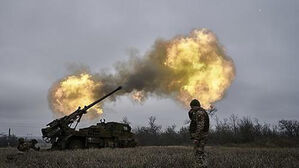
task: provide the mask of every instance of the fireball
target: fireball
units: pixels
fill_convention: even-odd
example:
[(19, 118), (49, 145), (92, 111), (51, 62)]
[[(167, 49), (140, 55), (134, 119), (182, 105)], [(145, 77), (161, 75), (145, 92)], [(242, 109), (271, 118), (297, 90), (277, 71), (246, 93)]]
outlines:
[[(102, 83), (97, 81), (93, 80), (91, 75), (86, 73), (80, 73), (82, 74), (68, 76), (57, 83), (50, 91), (50, 99), (51, 103), (50, 106), (53, 111), (62, 115), (67, 115), (75, 111), (79, 106), (83, 107), (91, 103), (97, 99), (95, 91), (99, 89), (102, 85)], [(94, 116), (98, 116), (103, 113), (101, 105), (97, 105), (88, 111), (87, 116), (93, 118)]]
[(135, 91), (137, 90), (133, 91), (132, 95), (131, 93), (131, 98), (135, 101), (139, 103), (143, 102), (145, 97), (144, 93), (142, 92), (144, 91)]
[(176, 39), (170, 41), (167, 50), (167, 56), (164, 64), (171, 69), (171, 71), (174, 75), (179, 74), (170, 83), (177, 83), (179, 88), (177, 98), (187, 106), (192, 99), (197, 98), (205, 108), (209, 108), (211, 104), (221, 99), (234, 78), (235, 74), (233, 62), (225, 55), (223, 50), (216, 37), (212, 32), (205, 29), (200, 30), (194, 30), (189, 37), (174, 38)]

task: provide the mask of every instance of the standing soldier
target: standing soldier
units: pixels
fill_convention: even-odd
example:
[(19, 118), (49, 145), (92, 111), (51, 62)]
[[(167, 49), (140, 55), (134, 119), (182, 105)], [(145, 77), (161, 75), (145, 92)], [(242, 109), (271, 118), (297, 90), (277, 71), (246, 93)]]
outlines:
[(209, 117), (205, 109), (202, 108), (199, 101), (195, 99), (190, 102), (191, 109), (189, 112), (189, 116), (190, 120), (191, 120), (189, 129), (191, 137), (192, 141), (193, 140), (196, 160), (199, 167), (204, 168), (208, 167), (207, 166), (206, 155), (204, 151), (204, 147), (206, 143), (209, 130)]

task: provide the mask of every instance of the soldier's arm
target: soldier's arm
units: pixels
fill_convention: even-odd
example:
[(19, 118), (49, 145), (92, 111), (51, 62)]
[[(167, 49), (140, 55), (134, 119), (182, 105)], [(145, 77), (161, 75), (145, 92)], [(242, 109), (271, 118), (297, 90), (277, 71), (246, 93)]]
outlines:
[(201, 138), (200, 136), (204, 129), (205, 122), (204, 117), (204, 112), (202, 111), (198, 111), (196, 118), (197, 125), (196, 134), (196, 139), (200, 139)]
[(188, 113), (189, 119), (192, 120), (192, 108)]

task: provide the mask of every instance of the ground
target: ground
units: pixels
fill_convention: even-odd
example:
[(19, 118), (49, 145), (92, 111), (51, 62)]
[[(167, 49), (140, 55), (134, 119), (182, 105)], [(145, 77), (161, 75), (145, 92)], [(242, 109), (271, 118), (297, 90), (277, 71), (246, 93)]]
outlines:
[[(141, 147), (121, 149), (112, 149), (108, 148), (102, 149), (93, 149), (69, 151), (39, 151), (41, 152), (32, 151), (22, 154), (18, 154), (17, 150), (13, 148), (0, 148), (0, 168), (12, 167), (57, 168), (85, 168), (96, 167), (111, 168), (115, 167), (136, 168), (142, 167), (147, 168), (174, 168), (195, 167), (193, 152), (191, 147), (179, 146), (155, 146), (153, 147)], [(292, 168), (299, 167), (299, 148), (260, 148), (220, 147), (214, 146), (212, 147), (207, 147), (209, 167), (213, 168), (238, 167), (245, 168), (259, 167), (284, 168), (282, 167)]]

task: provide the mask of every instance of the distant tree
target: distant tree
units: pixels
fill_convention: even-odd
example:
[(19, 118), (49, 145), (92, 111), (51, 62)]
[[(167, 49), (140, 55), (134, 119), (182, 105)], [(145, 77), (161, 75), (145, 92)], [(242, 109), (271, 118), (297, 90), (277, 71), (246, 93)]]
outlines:
[(176, 134), (175, 127), (176, 129), (176, 125), (174, 123), (172, 126), (168, 126), (166, 130), (165, 131), (166, 135), (167, 134), (173, 135)]
[(160, 145), (175, 145), (179, 143), (178, 140), (179, 142), (179, 136), (177, 132), (175, 130), (176, 126), (174, 123), (172, 126), (168, 126), (165, 131), (164, 131), (160, 133), (160, 141), (161, 141)]
[(136, 135), (136, 137), (140, 145), (161, 145), (161, 140), (160, 142), (161, 137), (160, 135), (162, 126), (156, 124), (156, 117), (152, 116), (150, 118), (149, 116), (148, 126), (137, 127), (134, 131)]
[(279, 126), (280, 130), (288, 136), (292, 137), (295, 136), (299, 136), (299, 122), (294, 120), (280, 120), (279, 122)]
[(232, 114), (229, 118), (231, 125), (232, 128), (234, 133), (234, 136), (236, 136), (237, 132), (237, 125), (238, 119), (237, 115)]
[(131, 121), (130, 123), (127, 117), (125, 117), (122, 119), (122, 123), (129, 124), (130, 126), (131, 123)]
[(7, 135), (4, 135), (0, 136), (0, 147), (15, 146), (16, 146), (18, 142), (18, 138), (14, 135), (9, 136)]
[(149, 117), (149, 123), (148, 121), (149, 126), (149, 130), (151, 134), (157, 135), (160, 131), (162, 127), (161, 125), (156, 125), (155, 120), (156, 122), (156, 117), (152, 116)]
[(244, 118), (240, 119), (238, 124), (241, 138), (241, 142), (245, 143), (246, 142), (250, 142), (254, 140), (254, 126), (251, 119), (248, 117), (242, 117)]
[(189, 126), (187, 127), (181, 127), (179, 131), (178, 132), (178, 133), (180, 137), (180, 144), (191, 144), (190, 134), (189, 130)]

